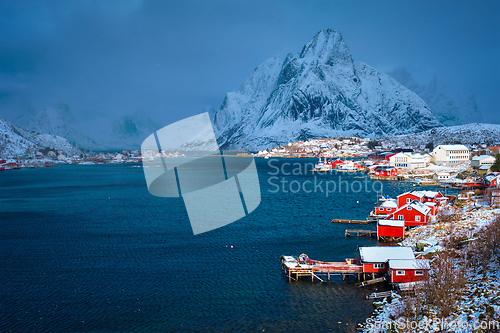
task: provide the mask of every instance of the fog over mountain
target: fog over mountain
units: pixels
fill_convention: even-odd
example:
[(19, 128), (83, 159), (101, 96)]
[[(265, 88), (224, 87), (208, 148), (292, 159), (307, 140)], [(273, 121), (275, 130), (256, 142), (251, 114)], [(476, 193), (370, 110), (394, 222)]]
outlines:
[[(356, 1), (309, 1), (287, 0), (265, 1), (164, 1), (142, 0), (98, 1), (72, 1), (24, 0), (20, 1), (0, 1), (0, 115), (12, 123), (29, 109), (39, 112), (59, 101), (69, 106), (80, 130), (71, 133), (78, 140), (86, 136), (100, 144), (100, 132), (113, 132), (113, 121), (141, 110), (161, 127), (196, 114), (207, 104), (219, 109), (227, 92), (235, 91), (259, 64), (276, 55), (284, 63), (288, 52), (297, 52), (320, 30), (330, 28), (341, 32), (353, 59), (366, 64), (382, 73), (392, 72), (399, 66), (422, 68), (436, 75), (438, 88), (444, 85), (451, 89), (442, 92), (447, 98), (437, 98), (437, 104), (447, 105), (450, 99), (460, 116), (453, 119), (437, 116), (445, 123), (468, 121), (458, 100), (449, 92), (461, 91), (474, 96), (474, 100), (465, 98), (465, 103), (480, 110), (485, 123), (500, 123), (500, 66), (500, 1), (494, 1)], [(124, 118), (118, 136), (132, 129)], [(433, 112), (433, 103), (425, 96), (421, 96)], [(415, 81), (426, 88), (429, 82)], [(101, 129), (100, 122), (110, 125)]]
[(156, 123), (152, 120), (142, 111), (137, 111), (129, 115), (104, 115), (100, 117), (93, 117), (84, 121), (77, 120), (67, 104), (59, 102), (52, 105), (42, 110), (35, 110), (31, 108), (25, 113), (18, 117), (14, 122), (18, 126), (38, 133), (58, 135), (65, 138), (75, 146), (86, 150), (101, 151), (139, 149), (143, 140), (153, 132), (160, 128)]
[(475, 96), (472, 94), (457, 90), (439, 83), (435, 75), (422, 70), (413, 70), (403, 67), (399, 67), (388, 74), (404, 86), (418, 94), (428, 105), (438, 120), (444, 125), (457, 125), (482, 122), (483, 118), (481, 113), (477, 106)]

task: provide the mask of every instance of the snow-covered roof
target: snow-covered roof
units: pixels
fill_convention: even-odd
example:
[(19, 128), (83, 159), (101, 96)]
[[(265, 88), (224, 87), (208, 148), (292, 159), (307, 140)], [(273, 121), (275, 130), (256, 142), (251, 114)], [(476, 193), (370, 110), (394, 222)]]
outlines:
[(385, 246), (383, 247), (360, 247), (359, 250), (362, 263), (363, 262), (374, 262), (376, 263), (385, 262), (390, 259), (413, 259), (415, 258), (411, 247), (389, 246)]
[(425, 202), (424, 205), (431, 206), (435, 206), (438, 204), (435, 202)]
[(428, 259), (390, 259), (388, 262), (390, 270), (391, 269), (430, 269), (430, 264)]
[(420, 190), (422, 191), (416, 191), (408, 192), (416, 196), (421, 198), (422, 197), (430, 198), (434, 199), (439, 193), (438, 191)]
[(480, 156), (476, 156), (471, 159), (474, 161), (478, 161), (490, 158), (494, 160), (494, 157), (489, 155), (478, 155)]
[(420, 198), (425, 197), (430, 198), (434, 198), (440, 193), (436, 191), (418, 190), (420, 191), (414, 191), (406, 192), (398, 196), (398, 197), (403, 196), (409, 194), (413, 195)]
[(397, 215), (395, 214), (403, 210), (407, 209), (408, 206), (412, 207), (411, 208), (416, 210), (424, 215), (427, 215), (431, 210), (432, 209), (428, 206), (418, 201), (414, 200), (412, 202), (405, 204), (407, 205), (402, 206), (397, 210), (394, 212), (390, 214), (394, 216)]
[(392, 200), (387, 200), (383, 202), (380, 206), (380, 207), (389, 208), (397, 208), (398, 206), (396, 202), (397, 201), (390, 199)]
[(459, 144), (457, 145), (440, 145), (435, 149), (439, 148), (443, 148), (442, 149), (450, 151), (453, 150), (467, 150), (468, 152), (468, 148), (464, 145), (459, 145)]
[(428, 206), (422, 203), (417, 201), (414, 201), (410, 203), (409, 204), (411, 208), (416, 210), (425, 215), (426, 215), (430, 212), (431, 208)]
[(404, 227), (405, 225), (405, 221), (403, 220), (385, 219), (381, 219), (383, 220), (378, 220), (378, 225), (389, 226), (400, 227)]

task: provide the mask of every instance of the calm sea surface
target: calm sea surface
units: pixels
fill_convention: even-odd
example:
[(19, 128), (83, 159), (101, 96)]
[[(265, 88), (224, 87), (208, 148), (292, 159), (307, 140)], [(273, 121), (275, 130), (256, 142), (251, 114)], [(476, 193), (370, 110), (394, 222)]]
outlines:
[[(260, 206), (248, 216), (227, 226), (199, 235), (193, 235), (182, 199), (158, 198), (148, 194), (142, 167), (132, 164), (108, 165), (70, 165), (39, 169), (0, 172), (0, 331), (5, 332), (314, 332), (344, 332), (347, 323), (363, 321), (373, 310), (372, 303), (363, 297), (374, 289), (360, 289), (353, 287), (354, 279), (343, 282), (341, 277), (334, 277), (331, 283), (303, 281), (289, 283), (281, 273), (280, 256), (307, 253), (312, 259), (337, 261), (356, 256), (358, 246), (376, 245), (376, 241), (368, 238), (344, 238), (344, 230), (353, 226), (330, 223), (333, 218), (365, 219), (374, 206), (377, 186), (360, 173), (335, 173), (316, 176), (317, 184), (322, 180), (344, 181), (342, 189), (328, 195), (313, 186), (314, 177), (306, 163), (314, 163), (317, 159), (256, 159), (263, 197)], [(394, 196), (415, 187), (406, 182), (383, 182), (384, 194)], [(359, 186), (351, 186), (355, 180), (361, 183), (363, 190), (356, 194)], [(353, 225), (357, 228), (375, 228), (371, 226)], [(295, 174), (284, 176), (282, 171)], [(285, 162), (284, 168), (274, 175)]]

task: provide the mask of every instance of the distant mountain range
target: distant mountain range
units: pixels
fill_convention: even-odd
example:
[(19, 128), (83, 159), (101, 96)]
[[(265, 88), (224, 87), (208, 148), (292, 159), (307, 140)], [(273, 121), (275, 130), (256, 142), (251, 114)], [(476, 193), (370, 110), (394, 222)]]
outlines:
[(40, 133), (54, 134), (65, 138), (76, 147), (88, 150), (99, 151), (121, 150), (128, 149), (139, 149), (141, 144), (144, 139), (159, 128), (153, 121), (142, 112), (137, 112), (133, 114), (116, 117), (110, 115), (95, 120), (91, 120), (91, 124), (86, 127), (86, 131), (82, 130), (80, 124), (75, 118), (68, 105), (64, 103), (57, 103), (40, 111), (36, 111), (32, 109), (14, 120), (15, 125)]
[(410, 69), (404, 67), (400, 67), (388, 73), (388, 74), (410, 90), (414, 92), (426, 102), (437, 119), (444, 125), (451, 126), (472, 123), (480, 123), (483, 119), (481, 113), (476, 104), (474, 95), (458, 91), (455, 91), (439, 83), (435, 75), (422, 70)]
[(373, 137), (379, 137), (420, 132), (435, 127), (442, 126), (425, 102), (417, 95), (391, 77), (363, 63), (355, 63), (340, 32), (332, 30), (322, 30), (313, 37), (297, 55), (289, 54), (284, 61), (275, 56), (258, 66), (250, 77), (234, 92), (228, 93), (220, 109), (214, 115), (214, 125), (219, 143), (224, 148), (233, 148), (255, 150), (299, 140), (318, 137), (332, 137), (354, 135)]
[(65, 138), (51, 134), (42, 134), (27, 130), (15, 125), (0, 116), (0, 156), (5, 157), (23, 155), (34, 155), (40, 150), (49, 147), (62, 152), (67, 155), (81, 154), (83, 151), (75, 147), (69, 142)]
[[(364, 63), (354, 62), (340, 32), (328, 29), (318, 32), (296, 55), (290, 54), (283, 60), (278, 57), (273, 57), (257, 67), (236, 91), (227, 93), (222, 105), (217, 111), (207, 107), (213, 121), (213, 126), (222, 149), (243, 149), (253, 151), (311, 138), (349, 136), (353, 135), (375, 138), (389, 137), (423, 132), (446, 125), (464, 124), (483, 120), (472, 95), (456, 92), (439, 84), (434, 76), (401, 67), (387, 74), (382, 73)], [(57, 103), (42, 110), (30, 109), (12, 122), (18, 126), (35, 132), (63, 137), (75, 146), (86, 150), (105, 151), (139, 149), (143, 140), (160, 127), (143, 112), (139, 111), (129, 115), (114, 116), (109, 112), (96, 116), (76, 119), (66, 103)], [(458, 133), (441, 129), (436, 133)], [(464, 128), (475, 129), (472, 125)]]
[(57, 103), (38, 112), (33, 109), (28, 110), (28, 112), (15, 119), (14, 123), (21, 127), (38, 133), (58, 135), (65, 138), (71, 143), (77, 147), (86, 149), (97, 150), (101, 150), (105, 148), (96, 142), (86, 133), (81, 129), (74, 117), (68, 105), (63, 103)]
[(454, 144), (459, 143), (472, 145), (482, 143), (490, 143), (500, 142), (500, 124), (471, 123), (471, 124), (435, 128), (422, 132), (414, 134), (395, 136), (383, 138), (379, 141), (391, 146), (410, 147), (416, 148), (419, 147), (423, 147), (431, 141), (435, 146), (441, 144)]

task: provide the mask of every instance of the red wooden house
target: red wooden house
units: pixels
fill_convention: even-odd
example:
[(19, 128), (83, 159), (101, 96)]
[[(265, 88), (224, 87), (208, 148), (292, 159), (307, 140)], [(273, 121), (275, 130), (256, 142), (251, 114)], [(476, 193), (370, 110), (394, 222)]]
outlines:
[(336, 165), (340, 165), (344, 164), (344, 161), (343, 161), (339, 159), (336, 160), (331, 163), (333, 169), (334, 168), (338, 166)]
[(389, 270), (388, 268), (389, 282), (392, 283), (410, 283), (420, 281), (424, 279), (427, 275), (430, 268), (429, 259), (390, 259), (388, 262)]
[(404, 238), (405, 225), (405, 221), (399, 220), (391, 220), (381, 219), (383, 220), (378, 220), (377, 225), (377, 238), (383, 237)]
[(439, 205), (439, 204), (435, 202), (428, 201), (423, 203), (425, 204), (423, 205), (429, 206), (431, 208), (430, 215), (436, 215), (437, 213), (437, 209)]
[(373, 170), (375, 176), (388, 177), (393, 177), (397, 176), (398, 173), (397, 168), (390, 166), (382, 165), (378, 165), (380, 166), (376, 166)]
[(416, 200), (422, 203), (430, 201), (431, 202), (441, 203), (444, 199), (439, 198), (446, 198), (438, 191), (412, 191), (408, 192), (402, 194), (398, 196), (398, 207), (401, 207), (406, 204)]
[(4, 169), (9, 169), (16, 168), (18, 167), (18, 163), (14, 160), (1, 160), (4, 162), (0, 164), (1, 167), (4, 167)]
[(488, 186), (491, 187), (498, 187), (497, 185), (499, 184), (500, 172), (490, 172), (486, 173), (483, 179), (483, 183)]
[(389, 214), (385, 219), (396, 220), (401, 220), (405, 221), (405, 226), (413, 226), (426, 225), (430, 219), (430, 214), (431, 208), (428, 206), (416, 200), (415, 200), (403, 206), (398, 208), (395, 212)]
[(360, 257), (360, 261), (363, 266), (363, 273), (386, 273), (388, 270), (387, 260), (392, 259), (413, 259), (415, 258), (411, 247), (405, 247), (395, 246), (391, 247), (386, 246), (382, 247), (359, 247)]
[(382, 204), (376, 207), (375, 208), (375, 215), (387, 215), (393, 212), (398, 208), (397, 203), (393, 200), (385, 200), (387, 201), (383, 201)]

